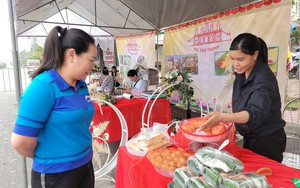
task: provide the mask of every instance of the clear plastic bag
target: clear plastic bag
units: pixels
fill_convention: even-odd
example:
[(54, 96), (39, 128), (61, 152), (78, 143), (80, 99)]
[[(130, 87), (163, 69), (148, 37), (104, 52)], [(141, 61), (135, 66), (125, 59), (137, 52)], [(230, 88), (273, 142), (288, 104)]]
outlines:
[(244, 166), (242, 162), (230, 154), (226, 152), (220, 151), (211, 147), (205, 147), (198, 150), (195, 155), (198, 160), (204, 165), (217, 170), (221, 172), (241, 172), (244, 168)]

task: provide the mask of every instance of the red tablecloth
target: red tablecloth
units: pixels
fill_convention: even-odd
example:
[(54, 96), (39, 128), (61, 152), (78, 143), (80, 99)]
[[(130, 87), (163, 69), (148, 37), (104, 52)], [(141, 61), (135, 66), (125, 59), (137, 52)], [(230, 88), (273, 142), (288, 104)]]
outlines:
[[(141, 157), (134, 156), (128, 153), (125, 146), (119, 148), (117, 164), (116, 179), (116, 188), (166, 188), (168, 183), (173, 179), (163, 176), (156, 172), (149, 160), (145, 157), (139, 158)], [(292, 177), (296, 178), (300, 178), (300, 171), (286, 166), (273, 160), (267, 158), (257, 154), (249, 150), (240, 147), (235, 145), (231, 145), (227, 151), (234, 149), (235, 156), (243, 162), (245, 167), (244, 172), (254, 171), (262, 167), (269, 167), (273, 171), (273, 175), (267, 177), (268, 183), (272, 185), (272, 188), (291, 188), (295, 186), (291, 180)]]
[[(142, 113), (147, 100), (142, 98), (139, 98), (131, 100), (123, 98), (119, 99), (115, 105), (122, 113), (127, 123), (128, 129), (128, 138), (132, 137), (137, 134), (140, 130), (142, 126)], [(109, 133), (109, 138), (108, 142), (116, 141), (121, 139), (121, 128), (119, 119), (116, 113), (111, 107), (107, 106), (102, 106), (103, 115), (101, 115), (100, 110), (98, 104), (94, 103), (95, 109), (95, 113), (92, 121), (96, 124), (100, 122), (109, 121), (108, 128), (107, 126), (106, 132)], [(156, 122), (165, 124), (169, 124), (171, 121), (171, 113), (170, 102), (163, 98), (159, 98), (156, 102), (153, 107), (150, 118), (150, 126), (152, 126), (153, 122)], [(152, 99), (148, 106), (147, 110), (145, 114), (145, 118), (144, 122), (147, 123), (147, 117), (148, 111), (153, 100)]]

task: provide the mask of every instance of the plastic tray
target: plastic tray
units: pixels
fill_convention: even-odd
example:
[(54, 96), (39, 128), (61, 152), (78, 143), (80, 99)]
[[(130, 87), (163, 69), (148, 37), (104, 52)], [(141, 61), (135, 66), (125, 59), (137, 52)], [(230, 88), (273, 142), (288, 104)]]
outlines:
[(147, 151), (141, 151), (140, 149), (140, 151), (133, 149), (128, 146), (128, 144), (135, 141), (136, 140), (132, 139), (130, 140), (125, 144), (127, 151), (131, 154), (136, 156), (143, 157), (147, 154)]
[(164, 176), (169, 178), (173, 178), (174, 176), (174, 172), (176, 171), (170, 171), (162, 169), (159, 168), (154, 166), (154, 169), (160, 174)]
[[(221, 141), (227, 138), (230, 131), (231, 126), (233, 125), (232, 123), (224, 122), (222, 123), (225, 125), (226, 129), (223, 133), (215, 135), (204, 135), (192, 134), (185, 131), (181, 128), (184, 122), (183, 121), (180, 125), (180, 131), (181, 131), (183, 136), (184, 136), (188, 139), (192, 141), (204, 143), (213, 143)], [(184, 121), (190, 121), (196, 119), (196, 118), (193, 118), (189, 119)], [(204, 118), (202, 117), (197, 117), (198, 120), (198, 118)]]

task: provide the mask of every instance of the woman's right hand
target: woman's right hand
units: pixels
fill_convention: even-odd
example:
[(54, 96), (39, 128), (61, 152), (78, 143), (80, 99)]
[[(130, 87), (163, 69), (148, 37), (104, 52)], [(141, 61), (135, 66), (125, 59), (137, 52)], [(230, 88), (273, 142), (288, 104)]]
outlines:
[(220, 123), (221, 121), (222, 123), (222, 119), (223, 113), (222, 113), (215, 111), (216, 112), (212, 112), (205, 116), (205, 118), (208, 120), (200, 126), (200, 130), (204, 130), (205, 129), (210, 128)]

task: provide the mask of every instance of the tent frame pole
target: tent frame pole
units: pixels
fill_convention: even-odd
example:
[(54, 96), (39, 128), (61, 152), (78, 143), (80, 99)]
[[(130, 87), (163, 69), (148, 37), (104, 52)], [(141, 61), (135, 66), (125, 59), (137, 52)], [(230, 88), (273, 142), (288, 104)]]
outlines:
[[(7, 0), (8, 4), (9, 21), (10, 25), (11, 36), (12, 50), (13, 65), (14, 71), (14, 75), (16, 92), (16, 96), (17, 106), (19, 106), (20, 102), (19, 100), (22, 93), (21, 77), (20, 70), (20, 64), (18, 54), (18, 48), (16, 39), (17, 37), (16, 36), (14, 24), (14, 9), (12, 4), (12, 0)], [(21, 183), (22, 187), (27, 188), (28, 186), (27, 167), (26, 163), (26, 159), (27, 158), (23, 157), (21, 159), (21, 168), (22, 176), (21, 180), (22, 184)]]

